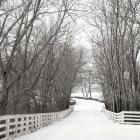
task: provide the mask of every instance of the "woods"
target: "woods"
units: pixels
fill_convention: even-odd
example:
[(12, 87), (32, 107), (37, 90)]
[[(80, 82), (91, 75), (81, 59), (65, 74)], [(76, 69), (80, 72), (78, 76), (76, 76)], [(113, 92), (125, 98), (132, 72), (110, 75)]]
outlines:
[[(48, 112), (64, 110), (69, 107), (69, 103), (72, 90), (76, 85), (80, 85), (84, 95), (91, 97), (93, 87), (94, 83), (101, 84), (105, 102), (106, 108), (111, 111), (115, 112), (119, 112), (123, 110), (138, 111), (140, 110), (139, 96), (140, 92), (140, 70), (139, 63), (140, 57), (139, 53), (140, 49), (140, 21), (139, 17), (140, 7), (140, 0), (103, 0), (83, 2), (80, 6), (80, 0), (47, 0), (49, 1), (41, 0), (28, 0), (12, 1), (9, 0), (0, 2), (0, 87), (0, 115), (9, 114), (27, 113)], [(89, 26), (89, 31), (91, 35), (90, 42), (92, 46), (92, 64), (89, 62), (84, 62), (84, 51), (80, 45), (76, 41), (76, 21), (81, 15), (78, 13), (81, 12)], [(88, 65), (94, 66), (88, 70)], [(87, 63), (87, 67), (82, 67)], [(88, 54), (91, 54), (91, 53), (88, 49)]]
[(25, 139), (34, 140), (45, 139), (49, 140), (62, 139), (60, 140), (75, 139), (85, 140), (94, 139), (130, 139), (139, 138), (139, 133), (138, 129), (140, 124), (140, 0), (0, 0), (0, 140), (19, 139)]
[(105, 105), (107, 109), (114, 112), (127, 111), (140, 111), (140, 70), (139, 63), (140, 39), (139, 40), (140, 33), (140, 21), (139, 17), (140, 7), (140, 0), (115, 0), (117, 1), (109, 0), (99, 0), (96, 5), (92, 3), (89, 9), (90, 13), (88, 21), (89, 25), (94, 29), (92, 30), (97, 32), (96, 35), (92, 33), (91, 42), (93, 49), (93, 56), (96, 67), (97, 78), (98, 78), (102, 86), (102, 89), (105, 100)]
[(0, 74), (0, 86), (1, 84), (0, 93), (0, 115), (10, 114), (29, 113), (50, 112), (63, 110), (69, 107), (69, 102), (71, 93), (78, 71), (82, 64), (83, 53), (82, 49), (76, 49), (72, 34), (73, 34), (72, 26), (74, 26), (73, 20), (76, 18), (73, 12), (77, 4), (77, 0), (67, 0), (69, 1), (58, 0), (60, 1), (52, 0), (47, 1), (43, 0), (28, 0), (12, 1), (9, 0), (5, 1), (1, 1), (0, 6)]

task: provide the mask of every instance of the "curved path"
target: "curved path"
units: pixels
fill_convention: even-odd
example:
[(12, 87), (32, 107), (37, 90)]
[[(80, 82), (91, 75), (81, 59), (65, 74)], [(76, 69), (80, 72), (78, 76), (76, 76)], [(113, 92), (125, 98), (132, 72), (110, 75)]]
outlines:
[(77, 104), (76, 104), (74, 112), (68, 117), (64, 119), (49, 126), (31, 134), (20, 137), (15, 139), (16, 140), (139, 140), (140, 138), (140, 126), (136, 125), (121, 125), (112, 123), (111, 121), (107, 119), (101, 111), (103, 104), (95, 101), (83, 100), (77, 99)]

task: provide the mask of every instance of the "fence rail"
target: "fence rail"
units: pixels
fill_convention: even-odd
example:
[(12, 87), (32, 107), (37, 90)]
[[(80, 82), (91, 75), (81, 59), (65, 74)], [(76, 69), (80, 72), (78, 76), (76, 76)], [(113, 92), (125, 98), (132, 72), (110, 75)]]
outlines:
[(113, 122), (121, 124), (133, 124), (131, 125), (136, 124), (136, 125), (140, 124), (140, 112), (134, 111), (123, 111), (119, 113), (115, 113), (110, 111), (103, 107), (102, 111), (106, 116), (107, 118), (112, 120)]
[(46, 126), (56, 121), (61, 120), (66, 117), (72, 112), (74, 108), (72, 107), (70, 107), (70, 108), (64, 111), (51, 113), (47, 113), (31, 114), (26, 114), (14, 115), (10, 115), (0, 116), (0, 140), (9, 140), (25, 134), (27, 134), (36, 131), (41, 128)]

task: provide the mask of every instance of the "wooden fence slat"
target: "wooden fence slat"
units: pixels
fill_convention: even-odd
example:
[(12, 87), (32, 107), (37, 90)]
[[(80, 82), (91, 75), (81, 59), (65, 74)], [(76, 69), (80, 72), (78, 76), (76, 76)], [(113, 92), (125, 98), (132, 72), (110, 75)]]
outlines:
[(140, 124), (140, 112), (132, 111), (123, 111), (119, 113), (115, 113), (110, 111), (103, 107), (102, 111), (106, 116), (107, 118), (112, 120), (113, 122), (117, 122), (121, 124)]
[(11, 115), (0, 116), (0, 140), (9, 140), (14, 138), (25, 134), (32, 133), (33, 131), (37, 131), (37, 130), (50, 124), (56, 121), (58, 121), (64, 118), (70, 114), (73, 111), (74, 107), (70, 107), (70, 108), (64, 111), (51, 113), (47, 113), (29, 114)]

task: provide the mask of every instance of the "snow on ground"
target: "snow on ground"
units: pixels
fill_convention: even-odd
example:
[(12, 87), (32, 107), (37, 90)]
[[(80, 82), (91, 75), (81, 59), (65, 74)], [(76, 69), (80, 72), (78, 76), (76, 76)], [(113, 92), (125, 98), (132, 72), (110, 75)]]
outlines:
[[(102, 92), (92, 92), (91, 96), (92, 95), (91, 97), (96, 99), (103, 100), (103, 96)], [(72, 93), (72, 98), (74, 96), (83, 97), (83, 93), (82, 93), (79, 91)], [(86, 96), (85, 93), (84, 96)]]
[(105, 116), (101, 111), (103, 104), (95, 101), (76, 99), (77, 103), (74, 111), (70, 116), (49, 126), (31, 134), (20, 137), (15, 139), (16, 140), (139, 140), (140, 138), (140, 134), (139, 129), (140, 131), (140, 126), (138, 125), (123, 125), (115, 124), (108, 120)]

